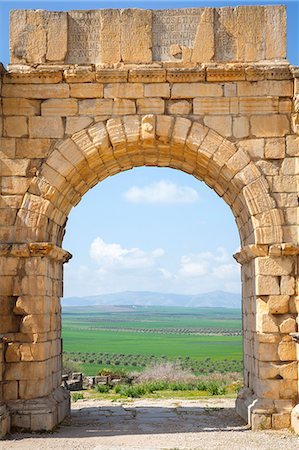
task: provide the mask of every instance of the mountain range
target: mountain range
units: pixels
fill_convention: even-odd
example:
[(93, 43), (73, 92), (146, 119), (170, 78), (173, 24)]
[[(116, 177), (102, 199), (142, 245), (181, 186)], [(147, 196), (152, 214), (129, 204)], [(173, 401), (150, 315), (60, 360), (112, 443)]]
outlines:
[(81, 306), (118, 305), (129, 305), (152, 306), (201, 307), (216, 307), (237, 308), (241, 308), (241, 294), (221, 291), (216, 291), (192, 295), (188, 295), (169, 293), (165, 293), (145, 291), (125, 291), (123, 292), (97, 295), (93, 296), (79, 297), (70, 297), (62, 299), (62, 307), (71, 306), (77, 307)]

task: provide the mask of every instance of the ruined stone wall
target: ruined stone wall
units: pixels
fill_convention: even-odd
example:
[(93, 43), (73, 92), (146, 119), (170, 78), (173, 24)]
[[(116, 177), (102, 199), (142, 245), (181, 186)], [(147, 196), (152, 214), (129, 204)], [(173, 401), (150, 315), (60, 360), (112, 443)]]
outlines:
[[(298, 161), (299, 151), (298, 84), (299, 71), (285, 61), (285, 12), (281, 7), (240, 8), (187, 10), (162, 13), (139, 10), (55, 13), (43, 12), (17, 12), (12, 15), (12, 63), (1, 77), (2, 135), (0, 139), (0, 165), (1, 185), (0, 208), (0, 280), (1, 310), (0, 333), (4, 334), (7, 342), (3, 376), (3, 401), (10, 407), (13, 426), (35, 430), (53, 428), (66, 414), (69, 406), (67, 394), (61, 388), (61, 320), (59, 299), (62, 295), (63, 265), (71, 256), (61, 248), (68, 214), (88, 190), (107, 177), (138, 166), (169, 167), (184, 171), (205, 182), (230, 206), (239, 230), (241, 250), (235, 257), (242, 265), (242, 296), (244, 352), (244, 387), (237, 400), (237, 410), (255, 428), (279, 428), (289, 426), (293, 410), (293, 425), (298, 431), (298, 346), (290, 335), (298, 330)], [(126, 35), (129, 22), (132, 26), (133, 49)], [(206, 35), (210, 48), (198, 45)], [(258, 24), (257, 17), (263, 18), (263, 29)], [(63, 39), (58, 50), (55, 38)], [(184, 34), (185, 23), (189, 23), (188, 33)], [(108, 54), (115, 64), (107, 64)], [(110, 46), (102, 45), (107, 36)], [(77, 55), (82, 45), (85, 51)]]

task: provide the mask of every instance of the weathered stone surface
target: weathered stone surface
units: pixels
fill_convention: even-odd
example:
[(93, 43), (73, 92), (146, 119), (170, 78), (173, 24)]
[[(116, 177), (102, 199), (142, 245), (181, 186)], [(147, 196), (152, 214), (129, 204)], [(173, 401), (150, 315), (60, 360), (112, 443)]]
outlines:
[(3, 132), (4, 136), (15, 137), (24, 137), (28, 135), (28, 121), (27, 117), (21, 116), (9, 116), (4, 119), (4, 121)]
[(197, 63), (208, 62), (212, 60), (215, 54), (214, 28), (214, 9), (205, 9), (202, 13), (200, 19), (197, 29), (192, 52), (191, 61)]
[[(189, 8), (171, 11), (119, 10), (71, 11), (65, 14), (41, 11), (21, 12), (19, 18), (12, 12), (12, 64), (0, 79), (1, 98), (0, 107), (0, 242), (0, 333), (8, 333), (5, 374), (8, 379), (2, 393), (13, 411), (13, 424), (37, 430), (46, 421), (49, 430), (62, 419), (67, 410), (64, 394), (54, 388), (60, 384), (61, 327), (59, 298), (62, 294), (62, 263), (70, 256), (60, 248), (69, 212), (88, 190), (107, 177), (131, 168), (144, 165), (170, 167), (192, 174), (212, 188), (230, 207), (236, 219), (241, 241), (241, 250), (235, 256), (242, 266), (244, 361), (244, 388), (238, 398), (238, 411), (254, 426), (281, 427), (288, 423), (288, 416), (298, 394), (298, 349), (289, 334), (297, 330), (298, 298), (298, 141), (298, 70), (285, 62), (285, 11), (284, 7), (241, 7), (232, 8)], [(48, 407), (39, 416), (26, 422), (24, 413), (37, 403)], [(16, 400), (22, 403), (22, 409), (11, 404)]]
[(121, 49), (121, 58), (124, 63), (148, 63), (152, 62), (152, 54), (151, 50), (152, 44), (152, 11), (136, 9), (125, 9), (121, 11), (120, 19), (121, 23), (121, 37), (120, 41)]
[(33, 63), (40, 63), (45, 62), (47, 47), (47, 35), (45, 26), (45, 11), (35, 10), (30, 11), (28, 10), (18, 11), (16, 10), (11, 12), (11, 30), (10, 40), (11, 62), (14, 63), (26, 62)]
[(99, 83), (78, 83), (74, 84), (70, 84), (70, 95), (71, 97), (82, 98), (102, 98), (103, 96), (103, 85)]
[(77, 114), (78, 110), (78, 102), (74, 99), (50, 99), (43, 102), (41, 106), (41, 112), (42, 116), (73, 116)]
[(62, 138), (64, 134), (64, 127), (62, 119), (58, 117), (30, 117), (29, 120), (29, 136), (32, 138)]
[(53, 62), (63, 62), (65, 59), (67, 51), (68, 37), (68, 20), (67, 13), (63, 12), (52, 12), (48, 14), (47, 29), (47, 43), (46, 60)]
[(284, 136), (290, 132), (290, 124), (287, 116), (283, 115), (276, 115), (271, 115), (265, 116), (259, 115), (255, 115), (251, 116), (251, 126), (252, 134), (257, 137), (267, 137)]
[(33, 100), (22, 98), (3, 98), (3, 115), (10, 115), (14, 116), (19, 115), (23, 116), (38, 115), (40, 114), (40, 100)]

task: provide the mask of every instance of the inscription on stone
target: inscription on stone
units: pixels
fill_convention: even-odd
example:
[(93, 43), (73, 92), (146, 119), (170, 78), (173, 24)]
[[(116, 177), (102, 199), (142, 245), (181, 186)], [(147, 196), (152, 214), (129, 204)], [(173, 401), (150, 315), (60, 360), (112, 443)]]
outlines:
[(68, 49), (66, 62), (71, 63), (95, 63), (99, 62), (100, 46), (101, 12), (99, 11), (70, 11), (68, 14)]
[(157, 61), (176, 60), (176, 58), (170, 54), (170, 46), (174, 44), (187, 47), (193, 47), (195, 37), (197, 29), (203, 9), (198, 8), (196, 9), (189, 9), (172, 10), (165, 10), (153, 11), (153, 60)]

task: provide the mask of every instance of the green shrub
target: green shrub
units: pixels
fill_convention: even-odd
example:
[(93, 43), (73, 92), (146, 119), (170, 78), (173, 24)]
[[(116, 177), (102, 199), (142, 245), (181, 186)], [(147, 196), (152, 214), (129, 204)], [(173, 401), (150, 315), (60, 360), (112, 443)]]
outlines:
[(110, 389), (110, 386), (108, 385), (101, 384), (97, 384), (95, 388), (95, 390), (99, 393), (108, 393)]
[(81, 392), (75, 392), (71, 394), (72, 400), (72, 401), (76, 402), (81, 399), (84, 399), (84, 394)]
[(213, 380), (207, 383), (207, 391), (212, 395), (221, 395), (225, 394), (226, 390), (226, 387), (222, 384), (219, 382), (215, 380)]

